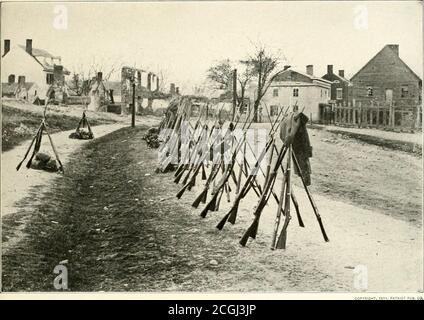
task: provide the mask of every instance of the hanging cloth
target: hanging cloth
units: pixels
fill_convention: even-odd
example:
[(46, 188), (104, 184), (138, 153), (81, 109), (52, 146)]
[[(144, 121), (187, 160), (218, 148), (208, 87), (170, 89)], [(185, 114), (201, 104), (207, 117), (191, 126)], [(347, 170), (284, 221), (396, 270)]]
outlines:
[[(287, 145), (292, 144), (293, 150), (298, 160), (306, 185), (311, 185), (311, 168), (309, 158), (313, 157), (312, 156), (312, 148), (306, 126), (309, 120), (307, 116), (302, 113), (293, 112), (290, 116), (286, 117), (281, 124), (280, 131), (280, 137), (283, 142)], [(295, 174), (300, 175), (295, 165)]]

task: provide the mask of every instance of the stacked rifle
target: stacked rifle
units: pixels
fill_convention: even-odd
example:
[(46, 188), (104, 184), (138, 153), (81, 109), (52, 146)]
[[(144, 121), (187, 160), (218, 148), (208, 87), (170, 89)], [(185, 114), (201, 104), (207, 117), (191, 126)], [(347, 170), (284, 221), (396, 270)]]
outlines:
[[(64, 169), (53, 141), (48, 131), (48, 127), (46, 119), (46, 114), (48, 103), (47, 101), (44, 109), (43, 118), (23, 158), (17, 166), (16, 169), (18, 171), (30, 153), (31, 149), (33, 150), (29, 159), (26, 165), (27, 168), (43, 169), (47, 171), (60, 171), (64, 174)], [(41, 145), (43, 133), (46, 133), (56, 159), (53, 159), (48, 155), (40, 152)]]
[[(197, 178), (200, 174), (203, 184), (200, 192), (195, 198), (192, 205), (196, 209), (203, 203), (200, 215), (204, 219), (209, 212), (218, 211), (223, 197), (231, 204), (231, 193), (234, 197), (231, 207), (216, 226), (221, 231), (227, 222), (234, 224), (237, 218), (239, 205), (248, 193), (252, 193), (258, 197), (258, 202), (253, 213), (253, 221), (240, 240), (240, 245), (245, 246), (249, 238), (256, 239), (260, 217), (271, 196), (277, 207), (274, 231), (272, 237), (271, 249), (286, 249), (287, 231), (291, 216), (291, 203), (293, 203), (299, 227), (304, 227), (297, 199), (293, 190), (291, 175), (293, 166), (296, 168), (313, 209), (325, 241), (329, 241), (316, 205), (302, 175), (300, 167), (291, 145), (292, 141), (288, 139), (284, 140), (282, 146), (278, 148), (277, 143), (279, 128), (283, 121), (295, 121), (300, 113), (290, 112), (282, 107), (272, 124), (266, 138), (266, 143), (257, 158), (251, 145), (247, 139), (247, 133), (251, 126), (253, 117), (249, 113), (243, 122), (241, 114), (236, 114), (233, 120), (227, 123), (220, 118), (220, 109), (215, 118), (209, 119), (200, 111), (196, 121), (190, 121), (190, 104), (189, 100), (180, 99), (174, 113), (162, 121), (160, 137), (163, 142), (159, 148), (161, 150), (159, 170), (163, 172), (168, 170), (171, 163), (174, 167), (174, 183), (183, 185), (175, 196), (179, 199), (196, 185)], [(279, 194), (274, 186), (281, 171), (282, 177), (282, 184)], [(256, 164), (252, 165), (247, 161), (248, 149), (254, 158)]]
[(69, 138), (73, 139), (77, 139), (86, 140), (93, 139), (94, 137), (92, 130), (87, 117), (86, 114), (85, 110), (84, 110), (81, 118), (75, 131), (76, 132), (72, 132), (69, 136)]

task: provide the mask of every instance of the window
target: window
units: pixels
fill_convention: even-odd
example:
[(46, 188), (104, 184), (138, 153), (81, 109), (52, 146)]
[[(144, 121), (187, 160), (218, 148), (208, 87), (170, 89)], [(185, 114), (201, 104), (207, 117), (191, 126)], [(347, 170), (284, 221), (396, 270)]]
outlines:
[(54, 76), (53, 74), (49, 73), (47, 73), (46, 78), (46, 83), (49, 84), (53, 84)]
[(343, 97), (343, 89), (341, 88), (337, 88), (336, 91), (336, 98), (337, 100), (341, 100)]
[(276, 116), (278, 113), (278, 106), (274, 105), (272, 106), (271, 107), (271, 114), (269, 115), (273, 116)]
[(373, 95), (373, 87), (367, 87), (367, 95), (368, 97), (372, 97)]
[(273, 89), (273, 97), (278, 97), (278, 89)]
[(8, 83), (10, 84), (15, 82), (15, 76), (16, 75), (12, 74), (8, 76)]
[(299, 95), (299, 89), (298, 88), (294, 88), (293, 91), (293, 97), (298, 97)]
[(321, 98), (323, 95), (323, 90), (321, 88)]
[(402, 86), (401, 89), (401, 98), (405, 98), (408, 97), (408, 86)]

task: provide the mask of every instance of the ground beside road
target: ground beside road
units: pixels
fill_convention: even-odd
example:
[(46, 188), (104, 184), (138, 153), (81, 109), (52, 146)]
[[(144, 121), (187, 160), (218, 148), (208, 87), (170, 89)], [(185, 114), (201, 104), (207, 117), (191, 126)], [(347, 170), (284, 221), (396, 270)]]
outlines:
[[(2, 101), (2, 152), (7, 151), (18, 145), (22, 142), (34, 136), (40, 124), (43, 117), (44, 106), (39, 106), (11, 99), (6, 99)], [(50, 133), (75, 129), (82, 116), (83, 106), (61, 106), (49, 105), (46, 114)], [(115, 123), (123, 123), (127, 117), (108, 113), (87, 111), (86, 114), (91, 126)]]
[[(141, 139), (146, 127), (133, 130), (125, 128), (86, 144), (77, 152), (70, 155), (65, 176), (57, 176), (48, 186), (32, 187), (27, 197), (18, 203), (18, 212), (3, 218), (3, 291), (36, 290), (53, 290), (53, 269), (60, 261), (68, 266), (70, 290), (75, 291), (253, 291), (356, 291), (353, 287), (354, 267), (364, 264), (368, 269), (370, 291), (422, 291), (421, 202), (421, 160), (409, 154), (382, 149), (322, 131), (311, 130), (311, 139), (314, 147), (313, 170), (313, 191), (331, 241), (324, 243), (307, 200), (295, 178), (295, 189), (298, 196), (306, 229), (297, 228), (295, 218), (290, 225), (287, 251), (270, 251), (269, 246), (276, 205), (270, 204), (265, 210), (257, 239), (244, 248), (238, 246), (238, 239), (252, 219), (251, 214), (257, 198), (249, 195), (242, 203), (239, 220), (235, 226), (226, 226), (223, 232), (218, 232), (214, 227), (229, 205), (223, 202), (220, 212), (209, 213), (204, 221), (190, 205), (199, 190), (199, 184), (179, 201), (174, 197), (180, 186), (172, 183), (172, 174), (154, 174), (157, 157), (155, 150), (148, 149)], [(14, 234), (19, 225), (22, 234)]]
[(422, 132), (408, 133), (399, 133), (391, 131), (377, 130), (379, 129), (353, 128), (341, 127), (337, 126), (311, 125), (311, 128), (323, 130), (343, 136), (347, 138), (350, 138), (387, 149), (390, 149), (414, 154), (421, 157), (422, 155), (422, 150), (423, 140)]

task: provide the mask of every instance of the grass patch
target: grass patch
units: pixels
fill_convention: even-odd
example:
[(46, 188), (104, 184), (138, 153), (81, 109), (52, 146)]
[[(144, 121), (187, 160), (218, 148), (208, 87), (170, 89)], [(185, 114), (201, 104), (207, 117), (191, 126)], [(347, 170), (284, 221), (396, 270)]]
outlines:
[[(32, 138), (39, 126), (42, 119), (42, 112), (39, 110), (32, 112), (23, 110), (2, 104), (2, 152), (10, 150), (17, 145), (26, 140)], [(60, 131), (72, 130), (76, 128), (81, 117), (70, 116), (65, 114), (60, 114), (50, 113), (47, 118), (47, 122), (52, 133)], [(105, 119), (90, 119), (90, 125), (94, 126), (102, 124), (114, 123), (116, 121)]]
[[(190, 274), (199, 268), (205, 272), (222, 268), (209, 265), (210, 259), (222, 260), (229, 259), (237, 253), (237, 242), (226, 234), (226, 241), (210, 242), (211, 238), (215, 241), (215, 236), (199, 232), (200, 217), (193, 217), (186, 202), (191, 198), (179, 201), (173, 196), (181, 186), (173, 184), (170, 174), (154, 174), (157, 155), (149, 149), (141, 138), (147, 128), (124, 128), (86, 144), (70, 159), (65, 176), (58, 176), (49, 190), (35, 190), (21, 205), (30, 217), (22, 231), (26, 236), (3, 254), (3, 291), (53, 291), (53, 269), (61, 261), (68, 260), (69, 286), (70, 291), (119, 291), (123, 290), (154, 291), (172, 290), (179, 286), (186, 290), (198, 290), (200, 285), (209, 286), (208, 279), (190, 280)], [(3, 240), (12, 238), (17, 225), (25, 215), (19, 214), (3, 218)], [(211, 226), (203, 224), (203, 228), (210, 230)]]

